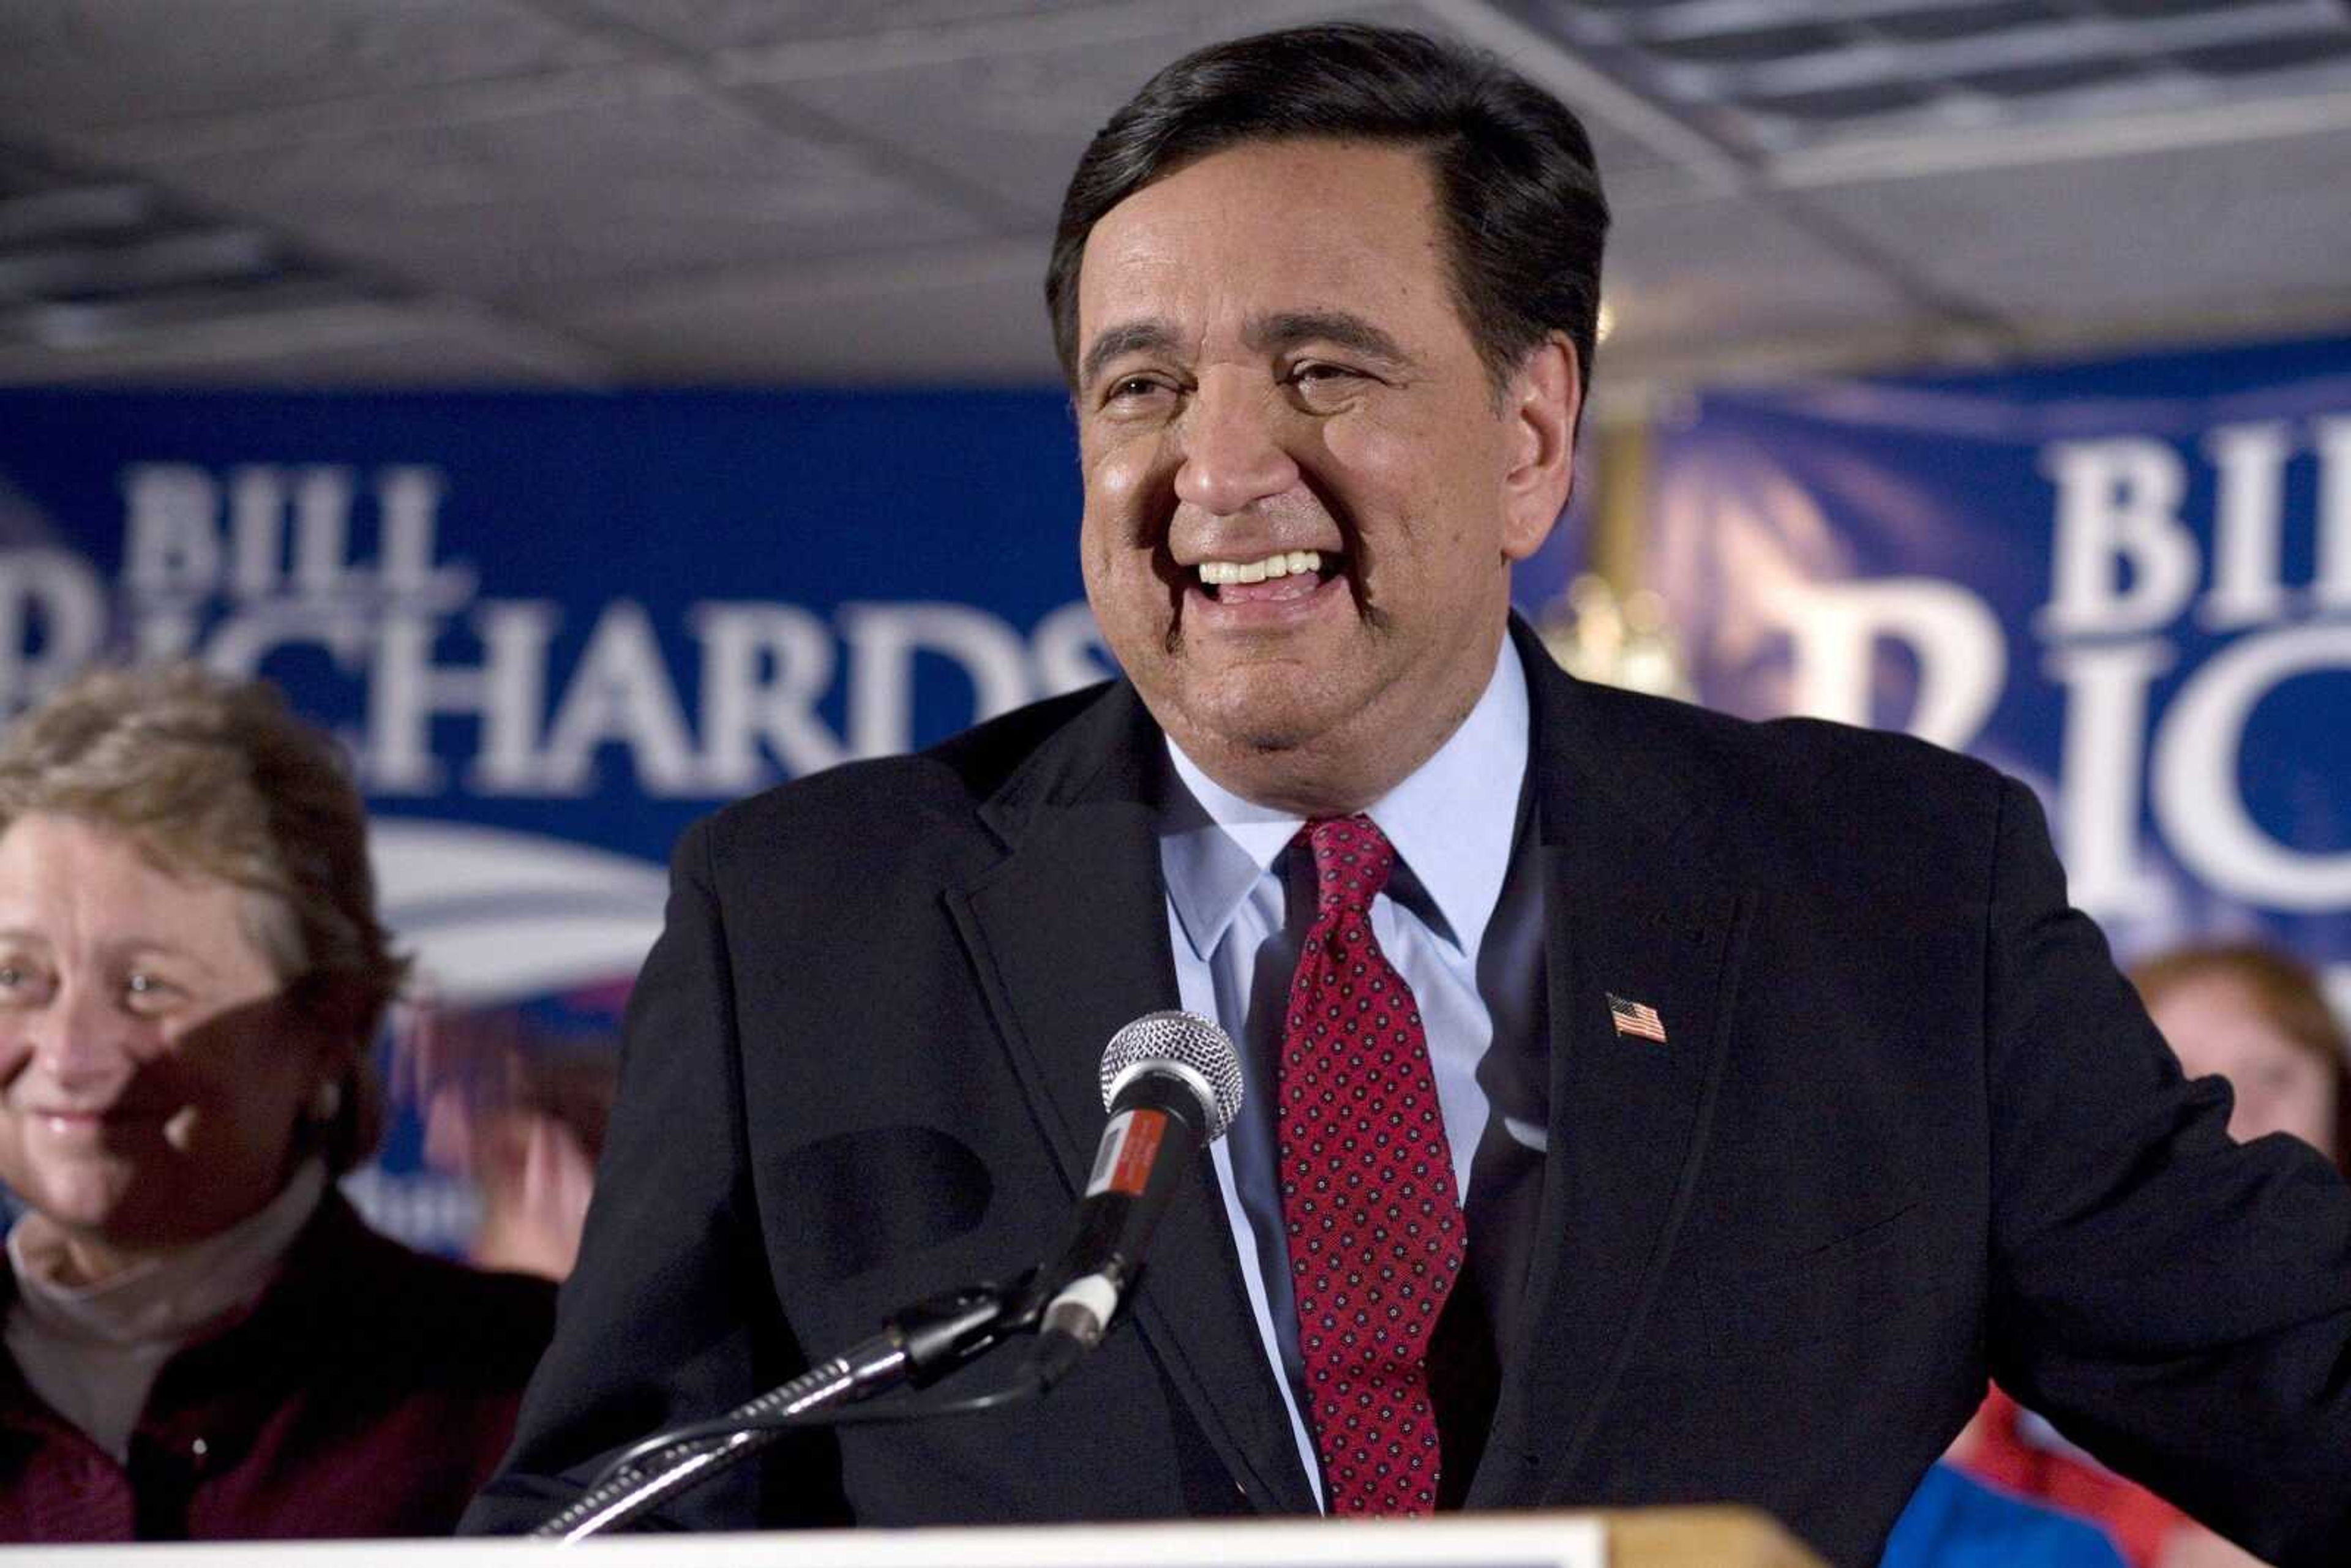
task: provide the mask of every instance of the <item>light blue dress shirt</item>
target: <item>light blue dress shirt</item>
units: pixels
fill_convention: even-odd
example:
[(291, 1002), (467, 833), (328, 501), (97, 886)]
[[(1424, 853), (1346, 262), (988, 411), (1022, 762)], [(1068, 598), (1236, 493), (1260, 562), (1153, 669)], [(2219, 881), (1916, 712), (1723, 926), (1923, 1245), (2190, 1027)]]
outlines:
[[(1314, 914), (1310, 855), (1283, 856), (1302, 820), (1252, 803), (1219, 787), (1170, 740), (1168, 749), (1179, 784), (1158, 831), (1181, 1005), (1218, 1021), (1240, 1047), (1245, 1084), (1242, 1114), (1211, 1153), (1249, 1300), (1289, 1413), (1301, 1463), (1320, 1503), (1324, 1496), (1317, 1455), (1302, 1413), (1302, 1378), (1275, 1163), (1274, 1070), (1297, 947)], [(1489, 1119), (1490, 1099), (1478, 1074), (1494, 1040), (1525, 1040), (1535, 1008), (1533, 963), (1479, 964), (1484, 948), (1540, 941), (1539, 920), (1517, 912), (1495, 923), (1510, 867), (1529, 747), (1529, 695), (1520, 659), (1506, 638), (1486, 690), (1472, 712), (1437, 753), (1366, 812), (1397, 850), (1396, 870), (1371, 912), (1375, 938), (1412, 990), (1423, 1019), (1458, 1193), (1467, 1197), (1471, 1164)], [(1527, 1147), (1542, 1148), (1542, 1124), (1511, 1118), (1507, 1131)]]

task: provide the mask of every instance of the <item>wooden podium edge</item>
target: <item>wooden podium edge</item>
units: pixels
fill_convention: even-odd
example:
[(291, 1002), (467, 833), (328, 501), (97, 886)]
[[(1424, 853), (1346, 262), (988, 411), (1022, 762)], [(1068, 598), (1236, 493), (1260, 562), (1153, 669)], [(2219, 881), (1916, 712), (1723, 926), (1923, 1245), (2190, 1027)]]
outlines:
[(1755, 1510), (1729, 1505), (1601, 1511), (1610, 1568), (1824, 1568), (1820, 1560), (1769, 1515)]

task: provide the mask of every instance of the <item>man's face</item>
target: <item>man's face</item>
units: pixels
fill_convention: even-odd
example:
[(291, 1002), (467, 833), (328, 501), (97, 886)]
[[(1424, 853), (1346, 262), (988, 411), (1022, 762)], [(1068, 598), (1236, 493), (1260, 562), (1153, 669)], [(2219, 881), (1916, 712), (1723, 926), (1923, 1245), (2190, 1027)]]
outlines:
[(1477, 702), (1493, 668), (1507, 614), (1510, 565), (1540, 545), (1566, 497), (1578, 372), (1563, 338), (1538, 346), (1499, 401), (1453, 298), (1434, 183), (1418, 151), (1365, 143), (1294, 141), (1243, 144), (1211, 155), (1136, 193), (1104, 214), (1088, 237), (1080, 274), (1078, 413), (1085, 497), (1081, 555), (1090, 599), (1107, 642), (1161, 725), (1219, 783), (1258, 801), (1312, 815), (1353, 810), (1377, 799), (1436, 750)]

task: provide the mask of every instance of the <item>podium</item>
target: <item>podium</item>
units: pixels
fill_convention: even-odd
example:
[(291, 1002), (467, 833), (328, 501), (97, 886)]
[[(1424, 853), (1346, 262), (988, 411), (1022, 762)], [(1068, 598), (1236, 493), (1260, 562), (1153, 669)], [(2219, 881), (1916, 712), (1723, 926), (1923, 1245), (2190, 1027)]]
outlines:
[(1708, 1508), (1635, 1511), (1601, 1514), (1606, 1559), (1612, 1568), (1823, 1568), (1820, 1560), (1764, 1513), (1747, 1509)]
[[(1124, 1525), (622, 1536), (570, 1545), (527, 1540), (414, 1541), (284, 1544), (239, 1542), (76, 1548), (73, 1568), (526, 1568), (532, 1563), (588, 1568), (1821, 1568), (1820, 1561), (1761, 1512), (1728, 1507), (1615, 1511), (1459, 1515), (1420, 1521), (1270, 1520)], [(0, 1562), (38, 1554), (55, 1563), (56, 1547), (0, 1549)]]

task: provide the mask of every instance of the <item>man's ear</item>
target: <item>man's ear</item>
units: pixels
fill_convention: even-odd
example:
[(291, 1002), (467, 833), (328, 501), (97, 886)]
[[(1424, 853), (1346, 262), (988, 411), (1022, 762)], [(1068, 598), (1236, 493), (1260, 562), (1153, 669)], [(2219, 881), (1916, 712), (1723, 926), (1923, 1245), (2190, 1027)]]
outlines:
[(1531, 350), (1511, 380), (1505, 408), (1511, 435), (1510, 465), (1503, 478), (1503, 551), (1510, 560), (1526, 559), (1541, 545), (1567, 504), (1573, 482), (1573, 443), (1583, 391), (1581, 371), (1574, 348), (1563, 334), (1553, 332)]

